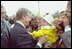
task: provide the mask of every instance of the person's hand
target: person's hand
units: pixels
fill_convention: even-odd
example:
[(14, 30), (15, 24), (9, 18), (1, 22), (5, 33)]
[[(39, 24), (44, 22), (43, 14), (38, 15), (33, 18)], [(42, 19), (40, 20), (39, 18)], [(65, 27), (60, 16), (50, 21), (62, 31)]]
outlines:
[(48, 37), (49, 36), (45, 35), (41, 37), (40, 36), (38, 43), (42, 44), (41, 45), (47, 42), (48, 38)]
[(51, 48), (52, 44), (51, 44), (47, 42), (44, 44), (44, 48)]

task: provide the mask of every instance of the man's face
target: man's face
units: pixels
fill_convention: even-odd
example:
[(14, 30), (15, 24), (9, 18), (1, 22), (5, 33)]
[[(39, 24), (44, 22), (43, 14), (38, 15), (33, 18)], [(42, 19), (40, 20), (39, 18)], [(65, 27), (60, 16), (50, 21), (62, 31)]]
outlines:
[(24, 23), (27, 25), (25, 26), (29, 26), (29, 24), (31, 20), (31, 19), (30, 15), (27, 15), (22, 17), (24, 21)]
[(28, 16), (26, 16), (26, 21), (28, 26), (29, 24), (31, 20), (32, 19)]
[(4, 8), (1, 8), (1, 18), (5, 18), (6, 12)]
[(69, 9), (67, 12), (67, 17), (71, 23), (71, 11)]
[(58, 24), (58, 25), (62, 23), (62, 20), (58, 17), (56, 18), (55, 18), (53, 22), (54, 24)]

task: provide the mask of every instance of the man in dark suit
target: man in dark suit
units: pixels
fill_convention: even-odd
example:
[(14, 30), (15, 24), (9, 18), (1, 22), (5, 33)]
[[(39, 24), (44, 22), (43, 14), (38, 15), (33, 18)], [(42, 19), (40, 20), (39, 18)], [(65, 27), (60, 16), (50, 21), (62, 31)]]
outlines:
[(10, 42), (8, 42), (10, 30), (9, 26), (8, 21), (5, 20), (6, 12), (3, 6), (1, 4), (1, 48), (8, 48), (8, 43)]
[[(14, 26), (11, 30), (11, 45), (12, 43), (11, 47), (14, 48), (31, 48), (29, 47), (33, 48), (34, 46), (34, 41), (32, 37), (31, 38), (31, 34), (30, 36), (29, 34), (26, 29), (26, 28), (29, 24), (29, 22), (31, 19), (30, 15), (31, 17), (30, 13), (31, 15), (30, 11), (29, 11), (26, 9), (22, 8), (18, 10), (16, 14), (17, 21), (16, 22), (14, 25)], [(28, 14), (29, 14), (29, 15), (28, 16)]]
[[(16, 18), (17, 18), (17, 20), (16, 23), (14, 24), (14, 27), (11, 29), (11, 34), (10, 34), (11, 36), (10, 35), (11, 45), (10, 46), (11, 48), (34, 48), (35, 47), (35, 48), (41, 48), (43, 43), (45, 43), (47, 40), (45, 40), (46, 39), (48, 38), (45, 36), (41, 38), (38, 42), (37, 45), (31, 35), (29, 34), (26, 28), (28, 26), (30, 21), (31, 21), (31, 17), (32, 17), (31, 12), (27, 9), (26, 8), (22, 8), (17, 11), (17, 13), (16, 13)], [(44, 40), (43, 40), (44, 39)], [(42, 40), (43, 40), (43, 41)]]

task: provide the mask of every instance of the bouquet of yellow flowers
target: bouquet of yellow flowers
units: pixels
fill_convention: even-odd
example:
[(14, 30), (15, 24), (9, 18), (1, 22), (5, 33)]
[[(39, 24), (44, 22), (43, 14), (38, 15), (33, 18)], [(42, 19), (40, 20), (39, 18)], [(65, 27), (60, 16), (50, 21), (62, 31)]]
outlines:
[(56, 34), (57, 34), (57, 30), (55, 26), (45, 26), (41, 27), (41, 29), (37, 31), (33, 31), (31, 35), (36, 38), (39, 38), (44, 35), (48, 35), (49, 39), (48, 37), (48, 43), (53, 43), (57, 41), (58, 37)]

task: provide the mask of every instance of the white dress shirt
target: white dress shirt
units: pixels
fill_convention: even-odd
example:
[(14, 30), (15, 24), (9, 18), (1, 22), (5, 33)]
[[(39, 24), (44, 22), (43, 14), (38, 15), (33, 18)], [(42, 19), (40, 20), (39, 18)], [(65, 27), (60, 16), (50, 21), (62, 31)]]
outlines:
[(70, 26), (68, 25), (66, 26), (65, 27), (65, 32), (69, 31), (70, 30), (71, 30)]

